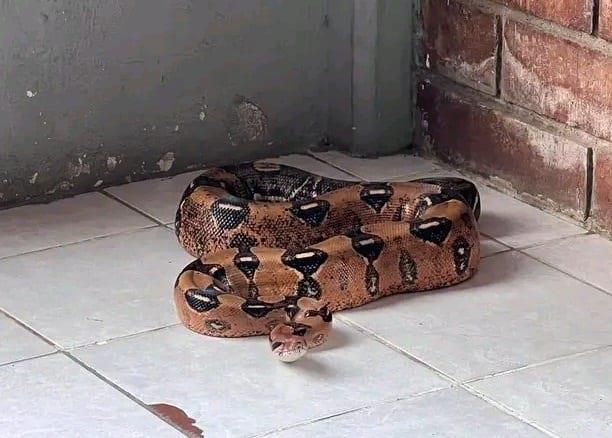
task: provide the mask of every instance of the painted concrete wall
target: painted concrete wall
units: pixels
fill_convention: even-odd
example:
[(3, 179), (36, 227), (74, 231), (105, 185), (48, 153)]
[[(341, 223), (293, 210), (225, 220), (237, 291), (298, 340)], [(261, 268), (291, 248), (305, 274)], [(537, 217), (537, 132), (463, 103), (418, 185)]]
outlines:
[[(366, 59), (381, 59), (369, 51), (380, 50), (384, 41), (383, 63), (407, 51), (390, 38), (409, 44), (407, 29), (396, 19), (397, 32), (380, 22), (393, 16), (393, 8), (405, 10), (410, 0), (18, 0), (0, 0), (0, 206), (67, 195), (113, 184), (217, 164), (303, 150), (327, 138), (336, 139), (334, 146), (370, 155), (406, 146), (411, 128), (404, 92), (409, 81), (392, 92), (402, 104), (381, 112), (381, 105), (386, 105), (385, 88), (376, 88), (374, 101), (355, 97), (354, 75), (370, 78), (359, 83), (360, 96), (367, 96), (375, 82), (389, 75), (380, 61), (370, 65)], [(362, 129), (369, 137), (361, 137), (361, 125), (376, 125), (379, 118), (403, 125), (380, 147), (381, 131)], [(375, 15), (374, 26), (363, 25), (357, 35), (354, 28), (366, 3), (367, 13)], [(362, 47), (360, 38), (365, 35), (375, 45)], [(365, 57), (366, 63), (354, 62), (355, 50)], [(405, 78), (409, 70), (391, 74)]]

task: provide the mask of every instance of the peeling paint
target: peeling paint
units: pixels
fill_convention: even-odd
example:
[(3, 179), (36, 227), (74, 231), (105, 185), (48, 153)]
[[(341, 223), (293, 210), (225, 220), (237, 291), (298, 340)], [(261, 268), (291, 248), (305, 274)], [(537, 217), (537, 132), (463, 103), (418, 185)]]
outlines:
[(118, 162), (117, 158), (113, 156), (109, 156), (107, 159), (107, 168), (109, 171), (113, 171), (116, 167)]
[[(172, 167), (175, 159), (174, 154), (173, 152), (168, 152), (163, 155), (161, 159), (156, 163), (160, 171), (166, 172), (170, 170)], [(144, 161), (143, 164), (144, 166)]]
[(82, 159), (79, 156), (77, 164), (70, 162), (68, 164), (68, 172), (71, 179), (76, 178), (83, 174), (90, 174), (91, 170), (89, 163), (84, 163)]
[[(142, 10), (123, 7), (119, 1), (104, 2), (67, 0), (27, 2), (0, 0), (2, 16), (11, 23), (11, 39), (0, 43), (0, 52), (6, 55), (0, 71), (19, 80), (0, 81), (0, 95), (5, 97), (14, 114), (0, 123), (0, 178), (11, 177), (8, 184), (0, 184), (4, 196), (0, 202), (0, 208), (23, 204), (28, 200), (44, 202), (124, 182), (127, 175), (136, 180), (186, 171), (188, 163), (199, 169), (204, 158), (209, 165), (218, 165), (238, 159), (252, 159), (261, 155), (260, 147), (272, 152), (305, 150), (309, 145), (317, 143), (326, 127), (328, 106), (319, 92), (327, 82), (323, 75), (326, 65), (322, 50), (328, 35), (319, 28), (325, 0), (284, 4), (275, 9), (255, 2), (242, 1), (239, 5), (220, 3), (213, 10), (192, 6), (187, 15), (183, 12), (192, 1), (156, 2), (148, 14), (167, 43), (143, 51), (139, 46), (122, 44), (130, 35), (147, 40), (148, 27), (142, 24)], [(291, 29), (279, 29), (278, 41), (261, 36), (260, 27), (279, 18), (295, 24)], [(217, 46), (205, 77), (195, 65), (202, 61), (201, 47), (194, 47), (201, 39), (206, 48)], [(231, 139), (252, 146), (242, 153), (234, 152), (228, 139), (229, 111), (234, 113), (236, 132)], [(275, 75), (265, 68), (253, 70), (245, 83), (244, 68), (260, 57), (265, 65), (274, 64)], [(277, 138), (273, 145), (268, 145), (266, 118)], [(235, 38), (217, 38), (218, 25), (226, 28)], [(199, 29), (186, 28), (176, 32), (187, 20), (200, 23)], [(244, 13), (253, 18), (253, 26), (240, 26)], [(232, 103), (235, 92), (242, 94), (254, 102), (243, 99)], [(58, 34), (52, 30), (65, 23), (67, 32)], [(304, 31), (304, 37), (295, 38), (295, 27)], [(35, 69), (23, 69), (24, 62), (40, 66)], [(239, 59), (243, 62), (235, 65), (231, 59)], [(163, 154), (173, 150), (173, 156)]]
[(73, 184), (68, 181), (62, 181), (58, 184), (57, 188), (58, 188), (62, 190), (68, 190), (73, 187)]
[(262, 142), (266, 140), (268, 136), (268, 119), (264, 112), (258, 105), (253, 102), (248, 100), (243, 96), (238, 95), (234, 97), (233, 106), (233, 111), (231, 115), (230, 126), (228, 133), (228, 139), (233, 146), (237, 146), (241, 144), (256, 143)]

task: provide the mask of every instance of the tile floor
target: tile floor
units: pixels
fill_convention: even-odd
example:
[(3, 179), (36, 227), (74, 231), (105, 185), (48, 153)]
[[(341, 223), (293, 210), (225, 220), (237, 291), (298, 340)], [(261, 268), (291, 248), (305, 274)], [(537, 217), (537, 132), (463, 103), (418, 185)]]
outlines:
[[(172, 229), (175, 206), (194, 172), (170, 178), (133, 183), (48, 204), (0, 211), (0, 437), (157, 437), (190, 435), (210, 437), (257, 436), (286, 437), (379, 437), (537, 437), (612, 437), (612, 242), (488, 188), (482, 187), (483, 212), (481, 226), (485, 256), (478, 274), (469, 282), (441, 291), (392, 297), (336, 316), (335, 332), (329, 344), (292, 365), (276, 362), (267, 352), (267, 340), (259, 338), (221, 340), (196, 335), (177, 324), (171, 297), (172, 282), (180, 269), (190, 260), (176, 242)], [(450, 172), (418, 157), (400, 156), (363, 161), (334, 152), (282, 157), (275, 160), (341, 179), (396, 180)]]

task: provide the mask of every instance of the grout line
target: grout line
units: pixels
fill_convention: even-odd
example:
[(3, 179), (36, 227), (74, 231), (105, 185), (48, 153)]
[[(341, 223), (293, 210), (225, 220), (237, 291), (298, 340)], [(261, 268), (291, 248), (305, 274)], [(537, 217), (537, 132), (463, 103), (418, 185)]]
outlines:
[(107, 238), (130, 234), (160, 227), (156, 224), (152, 224), (141, 227), (132, 229), (123, 230), (113, 233), (98, 236), (90, 237), (80, 240), (56, 245), (38, 249), (31, 250), (24, 252), (0, 257), (0, 261), (37, 253), (43, 252), (56, 249), (80, 244), (96, 240), (99, 240)]
[(282, 426), (263, 432), (259, 434), (250, 436), (250, 438), (258, 438), (271, 435), (271, 434), (295, 428), (302, 426), (316, 423), (356, 412), (369, 409), (371, 408), (402, 401), (410, 401), (434, 393), (453, 389), (450, 387), (444, 387), (442, 388), (436, 388), (416, 393), (411, 395), (395, 397), (393, 398), (374, 401), (360, 407), (354, 408), (312, 419), (305, 420), (291, 425)]
[(179, 426), (168, 420), (163, 416), (159, 414), (147, 404), (135, 396), (94, 369), (67, 351), (61, 351), (62, 354), (87, 371), (129, 399), (155, 416), (186, 436), (190, 436), (185, 432)]
[(29, 358), (14, 362), (15, 363), (47, 356), (60, 353), (82, 367), (96, 377), (113, 388), (169, 425), (185, 435), (188, 436), (185, 432), (176, 425), (167, 420), (156, 412), (146, 404), (134, 396), (130, 393), (111, 381), (91, 367), (77, 358), (69, 351), (63, 348), (43, 335), (4, 310), (5, 309), (0, 308), (0, 312), (31, 333), (57, 349), (55, 352), (51, 352), (40, 356)]
[(586, 176), (585, 189), (586, 190), (585, 197), (586, 195), (585, 204), (584, 219), (585, 221), (591, 217), (592, 207), (592, 201), (594, 186), (594, 171), (593, 148), (589, 147), (587, 150)]
[(602, 0), (593, 0), (592, 17), (592, 26), (591, 35), (598, 37), (599, 35), (599, 27), (600, 13), (602, 12), (602, 8), (600, 7), (601, 1)]
[(50, 352), (41, 354), (16, 360), (2, 363), (0, 363), (0, 368), (25, 362), (36, 359), (44, 358), (45, 357), (58, 354), (58, 353), (62, 353), (58, 350)]
[(479, 391), (467, 385), (462, 385), (459, 386), (474, 396), (475, 396), (492, 406), (512, 417), (551, 437), (557, 438), (561, 438), (559, 435), (539, 425), (535, 422), (525, 417), (511, 407), (487, 396)]
[(0, 308), (0, 315), (3, 315), (24, 329), (54, 348), (56, 351), (43, 354), (15, 361), (3, 363), (0, 363), (0, 367), (6, 365), (39, 357), (43, 357), (50, 354), (54, 354), (58, 352), (69, 352), (88, 347), (103, 345), (118, 340), (127, 339), (175, 327), (180, 326), (180, 322), (174, 323), (167, 325), (150, 329), (146, 329), (141, 331), (124, 335), (120, 335), (112, 338), (74, 346), (70, 347), (65, 347), (55, 342), (16, 317), (3, 308)]
[(450, 388), (458, 387), (481, 399), (502, 412), (552, 437), (558, 438), (557, 435), (516, 412), (512, 408), (486, 396), (468, 385), (464, 382), (457, 379), (416, 357), (405, 350), (365, 327), (345, 317), (337, 318), (364, 334), (387, 346), (412, 360), (417, 363), (422, 365), (434, 372), (440, 377), (452, 383)]
[(119, 203), (133, 211), (141, 215), (154, 222), (158, 225), (164, 225), (166, 224), (153, 216), (127, 202), (111, 193), (104, 190), (100, 190), (99, 193)]
[(0, 314), (2, 314), (35, 336), (42, 340), (46, 343), (60, 351), (62, 348), (50, 339), (45, 336), (14, 316), (4, 309), (0, 307)]
[(565, 271), (558, 267), (553, 265), (530, 254), (526, 252), (519, 250), (518, 252), (542, 264), (559, 272), (564, 274), (569, 277), (595, 289), (609, 296), (612, 296), (612, 291), (608, 291), (586, 280), (580, 278), (571, 273)]
[(551, 239), (520, 246), (512, 247), (511, 248), (518, 251), (522, 251), (543, 246), (560, 242), (576, 238), (589, 236), (594, 235), (598, 235), (592, 231), (587, 230), (583, 230), (583, 232), (577, 234), (573, 234)]
[(306, 152), (308, 157), (309, 156), (320, 162), (332, 167), (346, 174), (355, 178), (357, 178), (361, 181), (365, 181), (366, 180), (362, 177), (333, 163), (324, 160), (320, 158), (313, 152), (309, 150)]
[(493, 241), (510, 249), (512, 249), (511, 247), (505, 244), (496, 238), (488, 234), (481, 231), (479, 231), (479, 233), (481, 237), (483, 236)]
[(466, 380), (461, 383), (465, 385), (488, 380), (497, 377), (516, 373), (521, 371), (539, 367), (558, 362), (600, 352), (612, 348), (612, 344), (608, 345), (602, 346), (587, 350), (560, 356), (526, 365), (511, 369), (492, 373), (487, 375)]
[(606, 41), (586, 31), (569, 28), (550, 19), (538, 17), (528, 12), (519, 10), (505, 5), (494, 0), (456, 0), (458, 3), (470, 6), (486, 13), (500, 15), (507, 21), (516, 21), (533, 27), (539, 31), (547, 33), (563, 39), (571, 41), (581, 46), (597, 50), (605, 54), (612, 54), (612, 49)]
[(343, 315), (336, 315), (337, 319), (341, 321), (346, 325), (388, 347), (408, 358), (412, 361), (427, 368), (437, 374), (438, 376), (451, 383), (451, 387), (461, 383), (456, 379), (442, 371), (420, 359), (402, 348), (396, 345), (373, 331)]
[(69, 352), (89, 347), (96, 346), (102, 346), (112, 342), (131, 338), (175, 327), (182, 325), (180, 322), (162, 326), (149, 329), (145, 329), (137, 332), (131, 333), (125, 335), (121, 335), (111, 338), (106, 339), (64, 348), (60, 348), (61, 351), (67, 351)]
[[(436, 168), (429, 170), (416, 171), (411, 173), (410, 172), (384, 178), (384, 182), (394, 183), (405, 182), (403, 181), (398, 181), (399, 178), (406, 178), (415, 179), (427, 177), (437, 172), (444, 170), (437, 165), (437, 163), (432, 160), (422, 158), (417, 155), (409, 154), (401, 154), (404, 155), (413, 156), (433, 163)], [(334, 168), (344, 173), (360, 180), (359, 182), (372, 182), (376, 180), (369, 180), (353, 172), (338, 165), (318, 157), (312, 151), (308, 151), (307, 154), (318, 161)]]
[(515, 250), (511, 248), (508, 248), (501, 250), (491, 254), (485, 255), (481, 255), (480, 259), (487, 259), (498, 255), (505, 254), (515, 251)]
[(503, 31), (504, 33), (503, 24), (503, 18), (498, 14), (495, 18), (496, 22), (496, 32), (497, 44), (495, 57), (496, 61), (495, 72), (495, 95), (501, 98), (502, 71), (503, 57)]

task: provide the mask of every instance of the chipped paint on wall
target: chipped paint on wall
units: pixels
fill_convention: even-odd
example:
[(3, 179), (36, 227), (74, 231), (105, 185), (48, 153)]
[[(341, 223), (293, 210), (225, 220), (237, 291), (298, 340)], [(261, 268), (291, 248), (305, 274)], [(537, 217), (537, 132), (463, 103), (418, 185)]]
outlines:
[[(175, 160), (174, 153), (172, 152), (167, 152), (162, 156), (160, 160), (156, 163), (160, 171), (165, 172), (169, 171), (172, 167)], [(143, 161), (143, 165), (145, 164)]]
[(83, 174), (90, 174), (91, 170), (90, 165), (87, 163), (83, 162), (82, 157), (77, 157), (77, 163), (69, 162), (68, 165), (68, 174), (71, 179), (77, 178)]
[(256, 144), (265, 142), (268, 137), (268, 118), (260, 106), (241, 95), (236, 95), (233, 100), (232, 110), (230, 114), (230, 124), (228, 132), (228, 137), (230, 142), (234, 147), (243, 144)]
[[(143, 24), (141, 1), (130, 0), (103, 2), (95, 0), (26, 2), (2, 0), (2, 32), (8, 36), (0, 42), (3, 76), (0, 85), (0, 192), (4, 193), (0, 208), (63, 197), (113, 184), (144, 179), (160, 173), (177, 173), (209, 165), (302, 151), (320, 140), (326, 125), (328, 104), (319, 96), (325, 82), (327, 31), (320, 27), (327, 1), (290, 2), (271, 7), (266, 2), (211, 0), (199, 2), (161, 2), (146, 12), (166, 43), (161, 45), (150, 39), (150, 26)], [(228, 129), (231, 124), (233, 143), (257, 146), (229, 152)], [(274, 32), (260, 32), (266, 23), (282, 23)], [(250, 98), (234, 104), (230, 101), (237, 92)], [(224, 108), (229, 103), (233, 114), (231, 123)], [(183, 3), (190, 3), (189, 14), (182, 12)], [(226, 17), (221, 23), (212, 10)], [(125, 44), (126, 39), (138, 44)]]
[(106, 164), (108, 171), (113, 171), (116, 167), (118, 163), (118, 161), (117, 157), (111, 156), (110, 155), (107, 159)]

